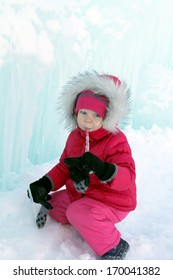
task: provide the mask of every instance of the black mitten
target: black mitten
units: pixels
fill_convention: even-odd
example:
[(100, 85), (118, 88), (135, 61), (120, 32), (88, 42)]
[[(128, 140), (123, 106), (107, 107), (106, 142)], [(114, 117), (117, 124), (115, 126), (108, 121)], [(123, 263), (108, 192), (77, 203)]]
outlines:
[(53, 209), (52, 208), (51, 204), (47, 201), (51, 199), (51, 197), (48, 193), (51, 191), (52, 187), (50, 180), (45, 176), (42, 177), (42, 178), (30, 184), (30, 189), (33, 200), (35, 203), (39, 203), (43, 205), (43, 206), (49, 210)]
[(106, 162), (104, 162), (98, 158), (98, 157), (93, 154), (89, 152), (87, 152), (83, 154), (81, 161), (81, 166), (83, 170), (91, 171), (95, 173), (101, 181), (108, 181), (113, 178), (113, 177), (116, 172), (116, 165)]
[(83, 170), (81, 167), (81, 157), (75, 157), (73, 158), (66, 158), (64, 159), (64, 163), (68, 165), (69, 172), (70, 174), (70, 178), (74, 181), (74, 185), (77, 191), (83, 193), (88, 189), (88, 186), (90, 183), (89, 171), (88, 173), (87, 170)]

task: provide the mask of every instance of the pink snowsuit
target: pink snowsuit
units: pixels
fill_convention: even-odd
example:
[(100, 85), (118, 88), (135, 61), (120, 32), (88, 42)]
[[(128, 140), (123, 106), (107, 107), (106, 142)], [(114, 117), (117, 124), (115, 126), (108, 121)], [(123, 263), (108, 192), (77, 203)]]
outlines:
[[(52, 198), (50, 202), (54, 208), (48, 213), (54, 219), (63, 224), (71, 224), (81, 235), (95, 252), (100, 257), (119, 243), (120, 239), (120, 233), (115, 225), (126, 217), (130, 211), (134, 210), (136, 206), (135, 164), (131, 154), (131, 150), (125, 135), (120, 130), (115, 134), (103, 128), (97, 130), (89, 133), (89, 140), (90, 152), (100, 158), (101, 160), (116, 164), (118, 168), (116, 176), (109, 182), (101, 182), (95, 174), (90, 174), (90, 184), (85, 194), (77, 192), (71, 179), (69, 173), (68, 168), (62, 160), (66, 157), (73, 157), (80, 156), (85, 152), (86, 142), (86, 136), (85, 132), (77, 128), (70, 133), (65, 148), (61, 156), (59, 163), (55, 166), (46, 174), (51, 180), (53, 187)], [(65, 185), (67, 188), (60, 191), (54, 192)]]

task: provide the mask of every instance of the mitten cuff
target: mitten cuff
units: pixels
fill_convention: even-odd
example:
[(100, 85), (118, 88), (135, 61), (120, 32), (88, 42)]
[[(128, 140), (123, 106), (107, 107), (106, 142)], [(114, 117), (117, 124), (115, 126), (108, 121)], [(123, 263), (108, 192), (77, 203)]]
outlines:
[(51, 179), (47, 176), (43, 176), (40, 180), (39, 178), (39, 182), (43, 185), (41, 186), (45, 186), (43, 187), (48, 191), (46, 192), (51, 192), (49, 191), (53, 190), (53, 185)]
[(105, 162), (105, 170), (104, 174), (100, 177), (98, 178), (102, 181), (100, 182), (107, 183), (109, 182), (116, 176), (118, 169), (117, 165), (113, 164), (112, 164)]

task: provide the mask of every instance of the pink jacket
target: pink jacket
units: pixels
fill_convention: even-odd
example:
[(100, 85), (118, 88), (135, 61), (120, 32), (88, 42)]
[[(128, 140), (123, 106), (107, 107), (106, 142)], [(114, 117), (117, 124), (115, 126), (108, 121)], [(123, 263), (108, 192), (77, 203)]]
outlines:
[(81, 156), (85, 152), (86, 140), (86, 132), (77, 128), (71, 132), (67, 140), (66, 145), (60, 159), (59, 163), (55, 166), (46, 174), (51, 180), (55, 191), (65, 185), (66, 187), (71, 201), (77, 200), (84, 196), (100, 201), (122, 211), (130, 211), (135, 209), (136, 205), (136, 188), (135, 179), (136, 175), (135, 170), (135, 164), (131, 154), (131, 150), (125, 135), (120, 130), (115, 134), (103, 128), (89, 133), (90, 152), (99, 157), (101, 160), (116, 164), (118, 168), (117, 174), (110, 182), (106, 183), (101, 182), (95, 174), (90, 174), (90, 184), (87, 191), (83, 194), (78, 192), (75, 188), (73, 182), (70, 178), (68, 169), (62, 160), (66, 157), (72, 157)]

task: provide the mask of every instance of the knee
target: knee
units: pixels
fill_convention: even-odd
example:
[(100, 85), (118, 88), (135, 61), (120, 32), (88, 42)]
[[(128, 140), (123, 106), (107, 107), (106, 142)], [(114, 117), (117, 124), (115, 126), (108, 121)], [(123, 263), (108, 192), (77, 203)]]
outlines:
[(69, 222), (72, 224), (77, 221), (80, 221), (82, 218), (83, 220), (84, 212), (81, 201), (79, 200), (76, 201), (72, 202), (68, 207), (66, 211), (66, 216)]

